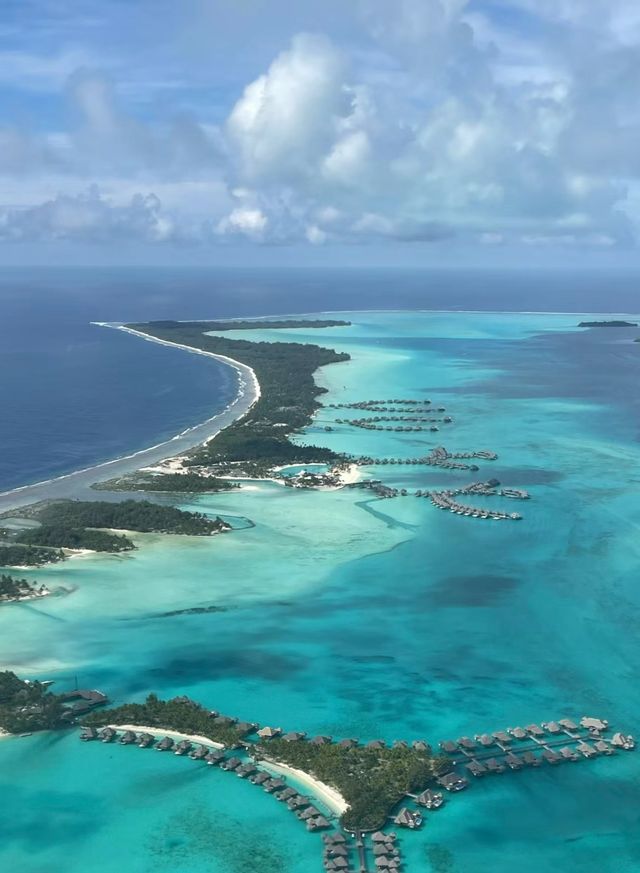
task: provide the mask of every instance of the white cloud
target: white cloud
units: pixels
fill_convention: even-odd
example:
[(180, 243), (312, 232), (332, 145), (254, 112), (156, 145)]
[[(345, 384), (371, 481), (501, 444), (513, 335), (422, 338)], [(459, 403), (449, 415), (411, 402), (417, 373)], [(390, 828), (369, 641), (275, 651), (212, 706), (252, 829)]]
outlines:
[(259, 208), (238, 207), (234, 209), (218, 223), (218, 233), (223, 234), (240, 234), (256, 240), (261, 240), (269, 222), (267, 218)]

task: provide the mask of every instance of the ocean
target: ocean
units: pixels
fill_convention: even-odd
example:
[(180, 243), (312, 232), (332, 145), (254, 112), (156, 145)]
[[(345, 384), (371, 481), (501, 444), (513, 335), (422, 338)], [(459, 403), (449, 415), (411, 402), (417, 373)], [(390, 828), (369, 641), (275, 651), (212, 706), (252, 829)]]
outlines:
[[(387, 304), (397, 310), (448, 309), (452, 312), (379, 312), (382, 278), (361, 275), (320, 273), (309, 276), (225, 277), (160, 281), (152, 304), (153, 276), (139, 274), (135, 301), (112, 279), (73, 309), (78, 331), (82, 320), (270, 314), (324, 309), (347, 310), (351, 328), (288, 331), (277, 338), (319, 342), (351, 353), (352, 361), (323, 369), (316, 377), (334, 403), (390, 396), (428, 398), (454, 416), (449, 430), (438, 433), (372, 433), (335, 424), (336, 411), (324, 408), (301, 439), (358, 454), (414, 457), (441, 443), (453, 451), (492, 449), (500, 456), (473, 476), (530, 491), (520, 523), (483, 521), (441, 513), (415, 496), (377, 502), (365, 491), (297, 492), (267, 482), (233, 493), (182, 499), (182, 507), (250, 519), (256, 525), (212, 540), (140, 535), (136, 553), (79, 559), (29, 574), (36, 579), (75, 586), (73, 596), (2, 608), (0, 615), (0, 663), (22, 675), (105, 689), (116, 703), (148, 694), (184, 694), (240, 718), (341, 737), (439, 740), (569, 716), (598, 715), (625, 732), (638, 732), (640, 705), (633, 689), (640, 664), (639, 505), (637, 500), (640, 351), (636, 330), (577, 330), (578, 312), (638, 312), (632, 277), (607, 277), (608, 300), (595, 306), (596, 277), (547, 277), (534, 299), (531, 276), (518, 286), (517, 277), (387, 276)], [(282, 805), (229, 774), (139, 749), (81, 744), (74, 732), (0, 741), (0, 794), (12, 811), (0, 825), (0, 868), (24, 873), (94, 871), (201, 873), (309, 873), (321, 870), (320, 840), (300, 826)], [(435, 873), (531, 873), (549, 869), (590, 873), (632, 873), (640, 868), (640, 759), (637, 752), (479, 780), (428, 817), (422, 832), (401, 835), (405, 869)], [(468, 481), (468, 474), (401, 466), (366, 470), (408, 491)], [(112, 342), (129, 343), (142, 358), (156, 347), (96, 327), (106, 356)], [(181, 357), (213, 380), (217, 371), (200, 358), (166, 349), (168, 369)], [(201, 386), (181, 393), (185, 420), (195, 422)], [(148, 420), (147, 445), (171, 432)], [(193, 606), (217, 606), (216, 613), (166, 615)], [(13, 481), (33, 481), (26, 455)], [(211, 383), (211, 404), (228, 402)]]

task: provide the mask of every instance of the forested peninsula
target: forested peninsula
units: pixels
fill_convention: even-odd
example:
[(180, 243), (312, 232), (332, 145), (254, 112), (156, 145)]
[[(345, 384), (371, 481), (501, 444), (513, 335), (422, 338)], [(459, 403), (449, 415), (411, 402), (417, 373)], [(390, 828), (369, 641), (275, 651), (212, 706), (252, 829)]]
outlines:
[(285, 342), (258, 342), (208, 335), (206, 331), (239, 330), (302, 327), (324, 327), (349, 324), (335, 321), (237, 322), (159, 322), (127, 324), (128, 328), (159, 339), (231, 358), (252, 368), (260, 384), (261, 396), (247, 415), (224, 430), (209, 443), (194, 450), (184, 464), (191, 467), (217, 466), (222, 472), (228, 464), (241, 464), (244, 473), (254, 474), (285, 464), (338, 461), (341, 457), (327, 447), (294, 445), (288, 438), (291, 434), (309, 425), (320, 404), (316, 398), (326, 391), (315, 383), (312, 375), (319, 367), (350, 360), (348, 354), (312, 344)]
[(126, 500), (121, 502), (58, 500), (46, 501), (16, 510), (10, 510), (1, 517), (17, 517), (39, 522), (38, 526), (14, 530), (4, 530), (2, 536), (8, 542), (0, 547), (0, 566), (33, 566), (63, 559), (65, 555), (62, 549), (74, 550), (85, 549), (102, 552), (121, 552), (136, 548), (130, 538), (114, 531), (128, 531), (196, 536), (209, 536), (230, 530), (231, 526), (220, 518), (211, 518), (201, 513), (184, 511), (171, 506), (158, 505), (149, 501)]

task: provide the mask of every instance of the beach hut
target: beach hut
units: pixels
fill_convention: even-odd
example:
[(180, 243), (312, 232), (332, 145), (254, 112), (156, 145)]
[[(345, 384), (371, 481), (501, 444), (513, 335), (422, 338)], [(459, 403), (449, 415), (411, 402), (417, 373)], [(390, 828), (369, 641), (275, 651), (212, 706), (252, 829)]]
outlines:
[(319, 735), (314, 737), (309, 741), (311, 745), (317, 746), (329, 744), (332, 742), (332, 737), (323, 735)]
[(337, 743), (338, 747), (344, 749), (349, 749), (357, 747), (359, 742), (358, 738), (346, 738), (341, 740)]
[(289, 742), (294, 742), (303, 740), (307, 734), (304, 732), (291, 731), (285, 734), (282, 737), (283, 740)]
[(423, 740), (415, 740), (412, 744), (412, 748), (417, 751), (426, 752), (431, 752), (431, 747), (427, 742)]
[(386, 748), (385, 742), (381, 739), (377, 739), (371, 741), (366, 744), (365, 748), (371, 750), (381, 750)]

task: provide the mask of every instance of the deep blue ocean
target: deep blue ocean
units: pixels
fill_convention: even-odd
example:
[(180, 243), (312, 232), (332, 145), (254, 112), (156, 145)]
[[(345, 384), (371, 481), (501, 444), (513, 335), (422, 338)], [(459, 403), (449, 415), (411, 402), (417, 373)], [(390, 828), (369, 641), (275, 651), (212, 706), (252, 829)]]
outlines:
[(637, 307), (639, 276), (630, 274), (462, 271), (269, 270), (61, 269), (4, 269), (0, 282), (0, 492), (58, 476), (155, 445), (221, 411), (234, 396), (236, 386), (229, 369), (214, 362), (178, 353), (91, 325), (91, 321), (125, 321), (164, 318), (211, 318), (341, 310), (394, 309), (431, 309), (513, 311), (633, 312)]

